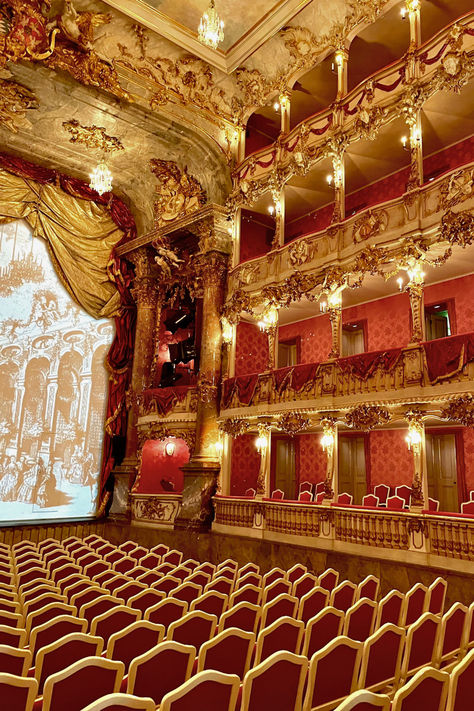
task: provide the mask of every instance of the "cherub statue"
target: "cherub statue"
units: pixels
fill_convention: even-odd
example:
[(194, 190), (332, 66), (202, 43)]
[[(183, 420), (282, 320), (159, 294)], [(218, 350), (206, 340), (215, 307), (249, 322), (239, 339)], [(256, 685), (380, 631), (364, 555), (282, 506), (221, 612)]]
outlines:
[(64, 7), (61, 15), (57, 17), (55, 23), (61, 34), (61, 38), (67, 40), (78, 47), (81, 50), (87, 52), (93, 50), (94, 34), (94, 29), (103, 24), (108, 24), (111, 20), (111, 16), (105, 13), (79, 12), (76, 10), (71, 0), (65, 0)]

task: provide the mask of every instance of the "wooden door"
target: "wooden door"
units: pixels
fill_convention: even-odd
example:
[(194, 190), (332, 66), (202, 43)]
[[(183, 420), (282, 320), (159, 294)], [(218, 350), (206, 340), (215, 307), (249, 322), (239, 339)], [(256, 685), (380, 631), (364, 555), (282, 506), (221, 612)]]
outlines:
[(457, 478), (456, 439), (455, 434), (427, 434), (426, 436), (426, 453), (429, 496), (440, 501), (439, 511), (459, 511)]
[(353, 504), (361, 504), (363, 496), (367, 493), (366, 470), (365, 454), (364, 437), (348, 437), (340, 436), (338, 444), (338, 493), (346, 492), (353, 495)]
[(275, 449), (275, 489), (279, 489), (283, 490), (285, 494), (284, 498), (289, 499), (296, 499), (296, 477), (295, 454), (295, 444), (294, 439), (283, 439), (279, 438), (274, 441)]

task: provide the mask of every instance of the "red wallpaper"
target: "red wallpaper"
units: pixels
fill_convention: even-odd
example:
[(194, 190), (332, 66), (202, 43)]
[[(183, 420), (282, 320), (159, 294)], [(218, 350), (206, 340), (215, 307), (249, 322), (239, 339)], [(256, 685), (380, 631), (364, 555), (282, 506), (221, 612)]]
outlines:
[(413, 455), (408, 449), (405, 439), (407, 432), (403, 429), (400, 430), (382, 430), (370, 432), (369, 441), (371, 468), (371, 482), (373, 487), (381, 483), (393, 487), (403, 484), (411, 485), (413, 477)]
[[(240, 263), (267, 253), (270, 249), (274, 233), (274, 224), (269, 216), (259, 215), (255, 215), (251, 211), (242, 210), (240, 245)], [(258, 218), (258, 222), (254, 221)]]
[(247, 322), (242, 321), (237, 325), (236, 344), (236, 356), (235, 375), (242, 375), (251, 373), (262, 372), (266, 370), (268, 361), (268, 336), (255, 325)]
[[(137, 492), (142, 493), (161, 493), (166, 492), (161, 483), (164, 480), (174, 483), (174, 491), (178, 493), (182, 491), (183, 485), (183, 473), (180, 468), (189, 461), (189, 450), (187, 445), (184, 440), (177, 438), (169, 438), (165, 440), (148, 440), (145, 444), (143, 449), (142, 460), (139, 483), (137, 488)], [(167, 455), (164, 448), (169, 441), (175, 444), (175, 452), (171, 455)]]
[(467, 493), (474, 488), (474, 428), (464, 428), (463, 433), (464, 454), (465, 476)]
[(346, 196), (345, 208), (347, 217), (370, 206), (382, 203), (396, 198), (402, 195), (406, 190), (406, 186), (409, 176), (409, 169), (405, 168), (374, 183), (375, 184), (368, 185)]
[(454, 169), (474, 160), (474, 136), (472, 136), (456, 144), (425, 158), (423, 164), (424, 175), (425, 179), (435, 172), (440, 171), (440, 174)]
[(300, 337), (301, 341), (301, 363), (309, 363), (320, 362), (326, 360), (331, 349), (331, 329), (329, 315), (322, 315), (279, 327), (279, 340), (290, 340), (296, 337)]
[(317, 232), (324, 229), (329, 226), (334, 209), (334, 202), (304, 215), (286, 225), (285, 232), (285, 243), (290, 241), (300, 236)]
[(474, 275), (469, 275), (430, 286), (426, 287), (425, 292), (425, 304), (428, 305), (441, 301), (454, 298), (455, 318), (455, 333), (465, 333), (474, 331)]
[(303, 434), (298, 436), (297, 459), (296, 465), (297, 469), (297, 481), (302, 482), (307, 481), (315, 483), (323, 481), (325, 477), (327, 460), (326, 455), (323, 451), (320, 442), (321, 434)]
[(380, 350), (406, 346), (410, 339), (410, 308), (408, 295), (404, 293), (348, 308), (343, 310), (343, 324), (365, 319), (367, 320), (367, 345), (368, 351)]
[(255, 446), (256, 435), (245, 435), (235, 438), (232, 443), (231, 476), (231, 489), (230, 493), (235, 496), (244, 495), (247, 488), (256, 488), (258, 474), (260, 463), (260, 457)]

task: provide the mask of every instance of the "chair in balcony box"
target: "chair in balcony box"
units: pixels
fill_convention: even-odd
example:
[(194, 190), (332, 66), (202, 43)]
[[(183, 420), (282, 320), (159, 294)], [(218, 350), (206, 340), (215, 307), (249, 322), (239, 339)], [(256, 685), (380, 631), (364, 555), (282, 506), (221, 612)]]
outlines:
[(255, 633), (259, 624), (261, 613), (261, 609), (260, 605), (255, 605), (245, 602), (241, 602), (222, 614), (220, 619), (218, 631), (221, 632), (232, 627), (246, 631)]
[(309, 503), (313, 501), (313, 494), (307, 491), (303, 491), (298, 494), (298, 501), (304, 503)]
[(461, 513), (470, 515), (474, 515), (474, 501), (470, 501), (461, 503)]
[(216, 711), (235, 711), (239, 691), (240, 679), (235, 675), (224, 674), (213, 670), (207, 670), (197, 674), (178, 688), (168, 693), (163, 699), (160, 707), (161, 711), (194, 711), (194, 709), (212, 709)]
[(471, 707), (474, 696), (474, 650), (472, 650), (450, 671), (450, 677), (447, 702), (446, 705), (446, 711), (463, 711)]
[(303, 596), (300, 600), (298, 608), (298, 619), (303, 621), (305, 624), (322, 610), (329, 604), (329, 592), (320, 586), (316, 586)]
[(69, 634), (76, 633), (85, 633), (87, 628), (87, 621), (70, 615), (61, 615), (51, 621), (46, 622), (40, 626), (32, 629), (29, 641), (29, 647), (34, 660), (38, 650), (56, 641)]
[(295, 654), (299, 654), (304, 631), (304, 622), (288, 617), (281, 617), (265, 628), (261, 630), (257, 638), (254, 665), (255, 666), (276, 652), (284, 650)]
[(435, 663), (438, 652), (438, 642), (439, 636), (440, 618), (429, 613), (424, 613), (418, 620), (408, 627), (407, 632), (405, 647), (401, 670), (401, 680), (403, 681), (416, 672), (424, 667)]
[(352, 692), (356, 690), (362, 652), (362, 643), (340, 636), (334, 639), (311, 657), (303, 709), (304, 711), (332, 709)]
[(381, 599), (379, 603), (375, 627), (377, 629), (387, 623), (397, 625), (404, 624), (402, 619), (405, 597), (399, 590), (392, 590)]
[(104, 644), (102, 638), (83, 633), (76, 632), (67, 635), (38, 650), (35, 660), (34, 674), (39, 686), (39, 693), (42, 693), (44, 684), (47, 678), (53, 674), (63, 670), (72, 664), (86, 657), (100, 656), (102, 652)]
[(159, 707), (165, 695), (185, 682), (191, 676), (196, 654), (195, 648), (191, 645), (185, 645), (172, 641), (167, 640), (157, 645), (147, 652), (134, 659), (130, 664), (127, 682), (127, 693), (152, 698)]
[(386, 505), (387, 509), (396, 510), (403, 510), (405, 507), (405, 499), (397, 495), (394, 495), (387, 498)]
[(140, 611), (124, 605), (119, 605), (105, 612), (93, 619), (90, 625), (90, 631), (92, 635), (99, 635), (106, 644), (112, 635), (130, 625), (134, 622), (138, 621), (141, 615)]
[(343, 506), (346, 505), (352, 505), (353, 503), (353, 497), (350, 493), (343, 492), (337, 495), (336, 503)]
[(379, 484), (373, 488), (373, 493), (379, 500), (379, 507), (386, 507), (387, 500), (390, 495), (390, 487), (384, 484)]
[(345, 701), (338, 705), (336, 711), (390, 711), (390, 697), (384, 694), (378, 694), (362, 689), (361, 690), (355, 691), (347, 697)]
[(83, 711), (155, 711), (156, 705), (152, 698), (139, 697), (119, 692), (105, 695), (88, 705)]
[(241, 711), (260, 711), (263, 707), (276, 711), (301, 711), (304, 684), (308, 666), (308, 661), (305, 657), (281, 650), (250, 670), (245, 676), (242, 691)]
[(325, 485), (324, 481), (319, 481), (321, 482), (316, 483), (314, 493), (316, 497), (317, 494), (324, 493), (324, 489)]
[(425, 603), (426, 607), (426, 611), (436, 614), (442, 615), (444, 611), (444, 607), (447, 588), (447, 583), (442, 577), (438, 577), (429, 585)]
[(273, 600), (277, 597), (282, 594), (290, 595), (292, 588), (292, 584), (286, 580), (282, 579), (278, 579), (268, 585), (263, 587), (262, 602), (262, 606)]
[(200, 611), (194, 611), (188, 613), (178, 620), (172, 623), (168, 628), (167, 639), (176, 641), (182, 644), (189, 644), (193, 645), (198, 653), (202, 644), (210, 639), (214, 636), (217, 625), (217, 617)]
[(180, 579), (171, 575), (166, 575), (157, 581), (151, 584), (151, 588), (165, 593), (167, 596), (173, 590), (178, 587), (181, 583)]
[(128, 605), (133, 608), (141, 611), (143, 619), (147, 610), (155, 605), (166, 597), (164, 592), (157, 591), (147, 588), (143, 591), (142, 591), (128, 599)]
[(145, 653), (163, 641), (165, 634), (165, 629), (163, 625), (156, 624), (143, 620), (139, 620), (118, 631), (111, 635), (108, 641), (106, 653), (107, 658), (117, 660), (123, 662), (125, 667), (125, 673), (127, 673), (131, 662), (137, 657)]
[(250, 498), (255, 498), (256, 494), (256, 490), (255, 489), (250, 487), (251, 488), (246, 489), (244, 496)]
[(124, 675), (124, 667), (123, 663), (99, 657), (85, 657), (69, 666), (65, 669), (50, 676), (46, 680), (44, 685), (42, 711), (81, 711), (89, 704), (105, 694), (118, 692)]
[(148, 591), (148, 587), (144, 584), (136, 581), (129, 581), (116, 589), (114, 593), (115, 596), (122, 600), (127, 604), (130, 599), (142, 592)]
[(146, 620), (157, 624), (161, 624), (165, 627), (166, 631), (172, 623), (182, 618), (188, 611), (188, 604), (185, 602), (177, 599), (165, 598), (145, 611), (144, 618)]
[(172, 549), (165, 553), (162, 557), (163, 562), (166, 562), (176, 566), (180, 564), (183, 557), (183, 553), (174, 549)]
[(333, 589), (337, 586), (339, 578), (339, 572), (338, 572), (331, 568), (329, 568), (319, 575), (318, 582), (319, 586), (327, 590), (331, 593)]
[(380, 583), (379, 579), (372, 575), (368, 575), (357, 585), (356, 601), (364, 597), (374, 601), (376, 601), (378, 596), (379, 591)]
[(211, 591), (204, 594), (193, 600), (189, 608), (190, 611), (198, 610), (210, 614), (215, 615), (218, 620), (227, 608), (229, 600), (227, 596), (217, 592)]
[(330, 605), (345, 612), (354, 604), (357, 591), (357, 586), (350, 581), (346, 580), (340, 583), (332, 590), (330, 598)]
[(411, 680), (398, 690), (393, 698), (391, 711), (418, 711), (421, 709), (428, 709), (431, 711), (444, 711), (447, 697), (449, 679), (449, 675), (445, 672), (440, 671), (431, 667), (425, 667), (416, 673)]
[(362, 598), (347, 610), (344, 623), (343, 634), (348, 637), (355, 640), (364, 642), (372, 633), (374, 629), (375, 620), (377, 608), (377, 603), (367, 598)]
[(255, 634), (252, 632), (248, 632), (235, 628), (231, 628), (223, 631), (202, 645), (198, 656), (197, 671), (200, 672), (209, 669), (213, 669), (220, 672), (228, 674), (235, 674), (242, 680), (250, 667), (255, 644)]
[(279, 618), (287, 616), (296, 618), (299, 602), (298, 598), (283, 593), (273, 600), (262, 606), (261, 624), (261, 628), (267, 627)]
[(400, 485), (395, 488), (395, 494), (405, 500), (404, 508), (408, 509), (410, 506), (411, 493), (412, 493), (411, 487), (407, 485)]
[(303, 492), (308, 492), (312, 494), (313, 492), (314, 485), (310, 482), (306, 481), (302, 482), (301, 482), (298, 489), (298, 493), (300, 494)]
[(374, 494), (366, 494), (362, 499), (362, 506), (373, 507), (379, 507), (380, 504), (379, 497)]
[(404, 604), (402, 614), (402, 624), (407, 626), (418, 620), (426, 608), (426, 604), (428, 593), (427, 587), (420, 583), (415, 583), (405, 595)]
[(305, 573), (293, 583), (292, 590), (292, 595), (298, 597), (300, 599), (314, 588), (318, 586), (318, 577), (311, 573)]
[(0, 623), (0, 645), (7, 645), (11, 647), (21, 648), (25, 646), (26, 640), (26, 630), (22, 628), (14, 628), (10, 626), (2, 625)]
[(280, 489), (276, 489), (271, 492), (271, 499), (283, 500), (284, 498), (284, 491)]
[(302, 650), (302, 654), (309, 659), (315, 654), (337, 637), (341, 635), (344, 621), (344, 613), (331, 607), (327, 607), (308, 621), (305, 631)]
[(229, 603), (229, 607), (232, 607), (243, 601), (258, 605), (261, 603), (262, 593), (262, 589), (256, 585), (248, 584), (238, 589), (230, 596)]
[(439, 500), (429, 497), (428, 502), (429, 502), (428, 509), (430, 511), (439, 511), (440, 504)]
[(0, 697), (3, 708), (7, 711), (32, 711), (34, 702), (38, 691), (38, 685), (36, 680), (32, 678), (23, 677), (7, 673), (0, 673)]
[(469, 612), (468, 608), (460, 603), (454, 603), (441, 619), (437, 652), (435, 658), (436, 666), (447, 670), (454, 665), (465, 652), (467, 647), (467, 642), (469, 630)]
[(361, 664), (358, 682), (358, 688), (374, 691), (384, 691), (388, 687), (397, 688), (399, 681), (406, 634), (405, 629), (391, 624), (387, 623), (364, 641)]
[(16, 647), (11, 647), (0, 643), (0, 673), (6, 673), (21, 676), (26, 676), (27, 672), (31, 665), (32, 656), (30, 650), (26, 649), (20, 649)]

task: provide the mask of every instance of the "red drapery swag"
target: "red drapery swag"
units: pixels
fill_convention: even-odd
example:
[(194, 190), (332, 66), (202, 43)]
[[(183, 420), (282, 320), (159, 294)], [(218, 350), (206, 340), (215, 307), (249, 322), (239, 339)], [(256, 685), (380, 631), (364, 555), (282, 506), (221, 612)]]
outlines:
[(133, 355), (136, 318), (136, 307), (130, 292), (130, 286), (134, 275), (132, 267), (127, 261), (116, 254), (116, 248), (137, 236), (134, 217), (123, 201), (111, 192), (100, 196), (83, 181), (5, 153), (0, 153), (0, 167), (17, 176), (33, 180), (38, 183), (57, 185), (68, 194), (74, 197), (91, 201), (106, 208), (118, 228), (123, 232), (123, 236), (112, 251), (108, 267), (110, 280), (115, 283), (121, 299), (122, 308), (120, 315), (115, 316), (115, 337), (107, 356), (107, 367), (109, 371), (109, 383), (102, 462), (99, 484), (99, 496), (98, 515), (102, 514), (111, 495), (111, 487), (107, 484), (114, 465), (113, 455), (113, 438), (117, 436), (125, 436), (127, 427), (127, 411), (125, 405), (125, 395), (130, 383)]

